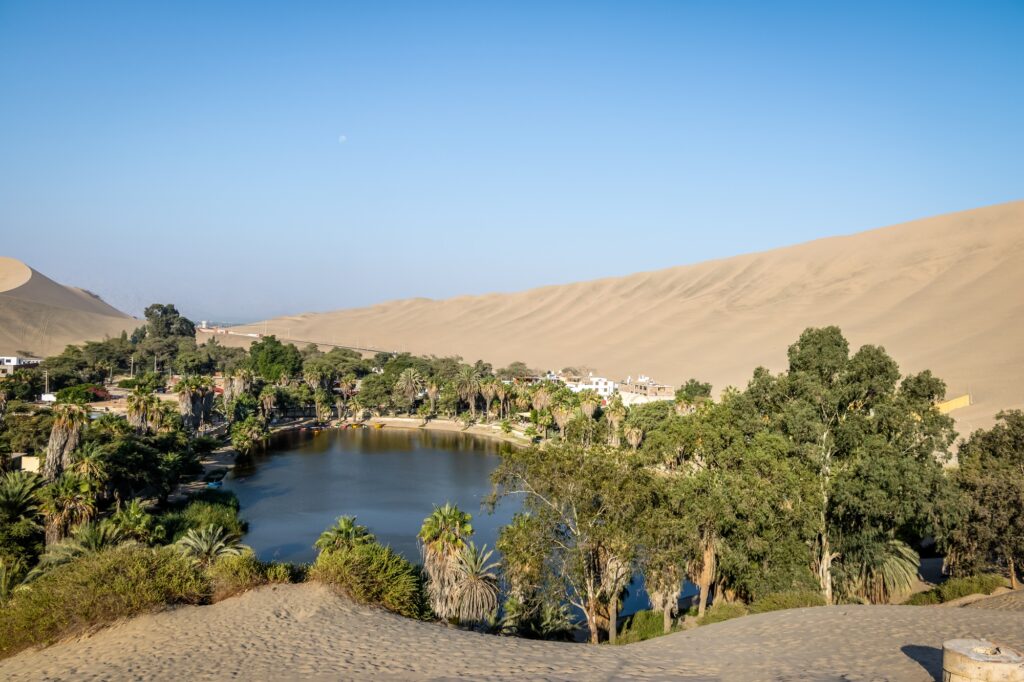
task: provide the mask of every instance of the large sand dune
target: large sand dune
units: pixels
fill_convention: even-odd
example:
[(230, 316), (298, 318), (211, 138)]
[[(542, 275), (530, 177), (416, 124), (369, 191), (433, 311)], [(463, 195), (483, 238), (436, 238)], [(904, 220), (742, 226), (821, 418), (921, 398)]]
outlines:
[(745, 385), (754, 367), (762, 364), (776, 371), (785, 367), (786, 348), (806, 326), (838, 324), (854, 346), (867, 343), (883, 344), (907, 372), (930, 368), (947, 381), (950, 397), (970, 392), (974, 405), (954, 412), (961, 432), (989, 424), (997, 410), (1024, 405), (1024, 201), (920, 220), (843, 237), (829, 238), (780, 249), (658, 271), (515, 293), (460, 297), (448, 300), (410, 299), (358, 309), (296, 315), (253, 324), (242, 331), (270, 332), (288, 338), (444, 355), (455, 354), (502, 364), (517, 359), (543, 369), (585, 364), (615, 379), (644, 372), (670, 384), (696, 377), (713, 382), (716, 388)]
[(130, 331), (139, 325), (138, 321), (110, 306), (97, 297), (83, 290), (59, 284), (12, 258), (0, 257), (0, 355), (12, 355), (24, 350), (42, 356), (59, 353), (66, 345), (118, 335), (124, 330)]

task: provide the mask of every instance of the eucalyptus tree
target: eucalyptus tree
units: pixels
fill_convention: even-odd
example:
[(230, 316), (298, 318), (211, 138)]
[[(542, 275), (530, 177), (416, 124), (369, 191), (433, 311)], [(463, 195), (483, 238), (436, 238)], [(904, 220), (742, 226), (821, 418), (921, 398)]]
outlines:
[(88, 416), (84, 406), (74, 403), (56, 404), (54, 408), (55, 416), (46, 450), (43, 473), (45, 479), (52, 482), (60, 476), (62, 472), (70, 466), (72, 453), (78, 445), (82, 432), (88, 421)]
[(896, 562), (917, 562), (892, 541), (925, 534), (942, 481), (942, 466), (954, 437), (952, 419), (940, 414), (934, 404), (945, 396), (945, 384), (927, 371), (901, 379), (897, 364), (881, 347), (865, 345), (851, 356), (848, 342), (837, 327), (808, 328), (788, 350), (789, 370), (775, 377), (763, 369), (757, 369), (747, 390), (765, 422), (788, 441), (791, 456), (807, 469), (817, 488), (812, 505), (816, 519), (811, 562), (826, 603), (834, 603), (837, 590), (859, 592), (857, 585), (870, 585)]
[(619, 450), (603, 446), (587, 448), (570, 441), (553, 445), (512, 450), (506, 455), (493, 476), (494, 487), (491, 502), (510, 495), (523, 496), (523, 508), (533, 520), (530, 526), (549, 550), (543, 569), (552, 573), (552, 578), (564, 584), (565, 598), (585, 615), (591, 643), (598, 643), (601, 633), (613, 628), (618, 598), (633, 562), (633, 533), (651, 495), (647, 472)]

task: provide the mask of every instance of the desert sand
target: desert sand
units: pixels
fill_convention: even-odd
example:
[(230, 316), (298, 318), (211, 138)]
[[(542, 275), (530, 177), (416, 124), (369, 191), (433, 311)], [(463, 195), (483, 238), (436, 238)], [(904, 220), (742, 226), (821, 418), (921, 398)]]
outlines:
[(59, 284), (13, 258), (0, 257), (0, 355), (15, 355), (22, 351), (28, 351), (40, 357), (60, 353), (67, 344), (75, 344), (119, 335), (123, 331), (130, 332), (139, 325), (139, 321), (121, 312), (84, 290)]
[(9, 680), (190, 679), (509, 679), (606, 680), (610, 679), (853, 680), (932, 680), (941, 672), (941, 642), (958, 637), (984, 637), (1019, 649), (1024, 643), (1024, 616), (1015, 610), (931, 607), (853, 606), (800, 609), (750, 616), (623, 647), (566, 644), (489, 636), (408, 620), (383, 611), (354, 604), (315, 584), (266, 587), (210, 606), (186, 607), (140, 617), (88, 636), (0, 661), (0, 678)]
[(783, 370), (787, 348), (806, 326), (840, 325), (854, 348), (867, 343), (883, 345), (907, 373), (929, 368), (947, 382), (950, 398), (970, 392), (974, 404), (953, 413), (961, 433), (990, 424), (998, 409), (1024, 407), (1024, 247), (1024, 202), (1013, 202), (769, 251), (634, 275), (531, 290), (519, 293), (466, 296), (446, 300), (408, 299), (365, 308), (295, 315), (252, 324), (237, 331), (268, 333), (292, 339), (487, 360), (500, 365), (517, 359), (544, 370), (584, 364), (615, 380), (642, 373), (675, 385), (693, 376), (713, 383), (717, 391), (729, 385), (744, 387), (756, 365)]

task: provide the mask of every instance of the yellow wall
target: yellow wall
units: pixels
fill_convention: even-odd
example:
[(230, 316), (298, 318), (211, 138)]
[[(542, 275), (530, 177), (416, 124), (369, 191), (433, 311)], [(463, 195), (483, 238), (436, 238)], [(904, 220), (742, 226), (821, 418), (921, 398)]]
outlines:
[(971, 399), (970, 394), (965, 394), (960, 396), (937, 404), (936, 406), (941, 414), (946, 414), (954, 410), (969, 406), (971, 403)]

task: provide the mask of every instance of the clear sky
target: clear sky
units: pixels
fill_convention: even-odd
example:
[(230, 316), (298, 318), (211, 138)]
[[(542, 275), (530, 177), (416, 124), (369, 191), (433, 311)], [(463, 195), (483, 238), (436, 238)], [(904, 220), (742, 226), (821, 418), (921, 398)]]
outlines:
[(565, 2), (151, 3), (0, 1), (0, 250), (65, 283), (85, 286), (135, 315), (151, 301), (175, 302), (192, 317), (240, 321), (287, 313), (358, 306), (396, 298), (508, 291), (690, 263), (1024, 197), (1024, 2)]

